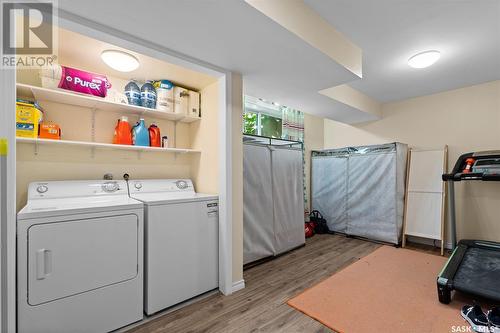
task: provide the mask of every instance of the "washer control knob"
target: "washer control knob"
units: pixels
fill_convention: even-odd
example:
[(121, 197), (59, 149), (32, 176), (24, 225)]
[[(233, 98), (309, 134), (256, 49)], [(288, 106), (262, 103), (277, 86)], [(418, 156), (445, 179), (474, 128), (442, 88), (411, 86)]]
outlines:
[(134, 184), (134, 187), (138, 190), (140, 190), (142, 187), (142, 183), (138, 182)]
[(110, 193), (115, 192), (120, 189), (117, 182), (107, 182), (103, 184), (102, 185), (102, 191)]
[(48, 187), (45, 185), (39, 185), (36, 189), (37, 192), (41, 194), (42, 194), (48, 191)]
[(178, 188), (182, 190), (187, 188), (188, 186), (187, 182), (183, 180), (179, 180), (175, 182), (175, 183), (177, 187)]

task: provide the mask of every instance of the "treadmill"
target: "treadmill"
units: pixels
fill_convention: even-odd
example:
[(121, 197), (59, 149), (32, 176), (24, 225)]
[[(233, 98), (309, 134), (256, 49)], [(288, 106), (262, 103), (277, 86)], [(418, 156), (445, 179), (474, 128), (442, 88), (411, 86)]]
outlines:
[(437, 278), (438, 297), (440, 302), (446, 304), (450, 303), (452, 290), (456, 290), (495, 301), (500, 303), (500, 243), (496, 242), (477, 240), (462, 240), (456, 244), (455, 196), (454, 191), (454, 183), (462, 181), (500, 181), (500, 151), (485, 151), (464, 154), (458, 159), (451, 173), (442, 175), (442, 179), (447, 182), (449, 191), (448, 202), (451, 227), (451, 239), (453, 252)]

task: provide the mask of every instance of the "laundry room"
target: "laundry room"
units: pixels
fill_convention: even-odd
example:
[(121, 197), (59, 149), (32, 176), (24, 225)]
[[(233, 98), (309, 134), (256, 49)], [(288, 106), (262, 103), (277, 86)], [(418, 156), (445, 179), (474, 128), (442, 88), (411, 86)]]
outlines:
[[(115, 179), (122, 179), (124, 173), (128, 173), (134, 178), (191, 178), (201, 192), (218, 194), (218, 157), (217, 130), (219, 101), (218, 78), (134, 52), (61, 28), (56, 31), (58, 35), (58, 64), (42, 71), (19, 69), (17, 73), (17, 96), (20, 101), (37, 102), (38, 121), (42, 130), (46, 127), (54, 128), (59, 133), (53, 137), (47, 137), (34, 126), (34, 132), (18, 131), (19, 148), (17, 152), (17, 206), (22, 207), (26, 202), (27, 185), (32, 181), (78, 179), (102, 179), (106, 175)], [(77, 68), (105, 79), (107, 87), (98, 95), (103, 101), (77, 96), (72, 90), (54, 92), (61, 78), (62, 65), (68, 72)], [(132, 83), (136, 89), (154, 81), (160, 85), (162, 81), (169, 85), (164, 98), (156, 96), (153, 108), (129, 98), (127, 94), (141, 94), (140, 89), (136, 92), (126, 91), (127, 84)], [(137, 68), (123, 72), (107, 65), (101, 58), (105, 51), (122, 52), (110, 56), (128, 55), (137, 61)], [(147, 138), (146, 142), (138, 140), (133, 142), (131, 130), (138, 122)], [(121, 143), (115, 132), (124, 118), (126, 123), (128, 138)], [(157, 127), (159, 139), (149, 141), (152, 125)], [(178, 96), (174, 100), (174, 89)], [(188, 111), (189, 106), (196, 111)]]
[[(6, 87), (15, 93), (15, 151), (10, 182), (6, 196), (13, 198), (17, 221), (14, 233), (17, 237), (15, 256), (11, 258), (16, 287), (8, 290), (16, 300), (16, 332), (66, 332), (74, 328), (78, 331), (108, 332), (141, 321), (204, 295), (230, 290), (232, 283), (231, 257), (220, 259), (220, 251), (228, 252), (226, 213), (230, 198), (226, 200), (228, 171), (224, 166), (228, 161), (227, 135), (232, 126), (227, 115), (234, 102), (236, 112), (241, 109), (241, 77), (151, 44), (144, 46), (139, 42), (90, 29), (87, 25), (61, 19), (58, 24), (50, 25), (54, 40), (53, 64), (33, 68), (16, 68), (14, 84)], [(114, 314), (106, 313), (111, 308), (117, 309)]]

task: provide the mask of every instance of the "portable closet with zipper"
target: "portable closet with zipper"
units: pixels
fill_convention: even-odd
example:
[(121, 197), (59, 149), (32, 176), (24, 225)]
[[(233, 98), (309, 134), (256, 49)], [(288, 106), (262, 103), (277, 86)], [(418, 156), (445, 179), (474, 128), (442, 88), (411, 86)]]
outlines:
[(320, 211), (327, 221), (329, 228), (336, 232), (395, 244), (399, 243), (401, 237), (403, 218), (407, 152), (407, 145), (400, 143), (392, 143), (379, 145), (352, 147), (324, 150), (312, 152), (311, 172), (312, 192), (312, 209)]
[(243, 164), (244, 226), (243, 242), (244, 246), (244, 260), (245, 264), (267, 257), (274, 256), (305, 244), (304, 223), (304, 199), (302, 143), (249, 136), (245, 136), (244, 141), (243, 154), (244, 160)]

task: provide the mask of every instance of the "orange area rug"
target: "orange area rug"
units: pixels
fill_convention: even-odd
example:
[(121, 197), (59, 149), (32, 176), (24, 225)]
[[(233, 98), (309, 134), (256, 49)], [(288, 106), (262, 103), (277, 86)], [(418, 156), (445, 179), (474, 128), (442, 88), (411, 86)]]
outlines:
[(467, 300), (456, 294), (449, 306), (439, 303), (436, 288), (436, 278), (446, 261), (445, 257), (405, 249), (383, 246), (367, 256), (299, 295), (288, 301), (289, 305), (324, 324), (335, 331), (345, 333), (389, 332), (441, 333), (458, 332), (468, 326), (460, 315), (460, 309)]

